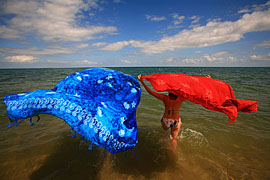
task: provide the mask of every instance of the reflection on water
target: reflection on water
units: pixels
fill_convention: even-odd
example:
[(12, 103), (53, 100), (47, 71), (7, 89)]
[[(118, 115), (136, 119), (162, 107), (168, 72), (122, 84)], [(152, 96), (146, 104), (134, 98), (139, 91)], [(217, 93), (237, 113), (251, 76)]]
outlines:
[[(209, 164), (195, 153), (191, 157), (184, 144), (192, 144), (195, 148), (199, 143), (201, 148), (205, 148), (208, 144), (202, 145), (203, 140), (200, 133), (189, 129), (183, 130), (182, 136), (179, 139), (179, 148), (175, 152), (171, 147), (171, 142), (166, 134), (157, 129), (142, 129), (139, 136), (140, 142), (133, 150), (136, 154), (137, 160), (131, 150), (125, 153), (115, 154), (109, 154), (102, 148), (100, 149), (96, 147), (91, 151), (88, 150), (87, 143), (80, 141), (79, 138), (72, 139), (70, 134), (66, 132), (55, 134), (58, 138), (50, 141), (43, 146), (33, 146), (30, 148), (16, 151), (6, 152), (6, 156), (0, 159), (4, 162), (1, 169), (5, 168), (4, 176), (8, 179), (39, 179), (43, 178), (52, 179), (105, 179), (178, 179), (181, 177), (188, 179), (199, 178), (203, 172), (206, 180), (212, 177), (200, 164), (202, 163)], [(192, 134), (187, 139), (184, 135)], [(195, 168), (198, 173), (194, 173)], [(38, 138), (33, 141), (41, 140)], [(30, 142), (25, 144), (31, 144)], [(217, 170), (215, 166), (213, 168)]]
[[(6, 150), (1, 158), (1, 175), (8, 179), (39, 179), (43, 178), (48, 179), (143, 179), (238, 179), (242, 177), (245, 179), (264, 179), (268, 174), (267, 167), (257, 166), (261, 163), (259, 159), (251, 159), (241, 152), (243, 148), (233, 145), (231, 154), (224, 152), (222, 148), (219, 149), (211, 145), (203, 133), (184, 127), (178, 139), (178, 147), (176, 151), (173, 150), (171, 142), (169, 139), (169, 132), (164, 131), (159, 127), (150, 128), (142, 126), (139, 130), (139, 143), (133, 150), (136, 155), (136, 158), (130, 150), (125, 153), (113, 154), (109, 154), (105, 149), (94, 146), (93, 150), (88, 150), (88, 143), (83, 142), (78, 138), (71, 138), (72, 134), (68, 130), (68, 126), (61, 122), (61, 127), (62, 131), (52, 132), (48, 133), (45, 137), (31, 137), (27, 143), (24, 139), (27, 135), (23, 133), (22, 135), (16, 134), (16, 143), (11, 151)], [(36, 124), (36, 128), (38, 132), (49, 119), (43, 118), (44, 124)], [(39, 144), (39, 141), (43, 141), (43, 138), (51, 140), (44, 144)], [(50, 124), (58, 125), (60, 120), (55, 118), (55, 123)], [(25, 131), (30, 131), (29, 127), (23, 127)], [(265, 174), (260, 174), (260, 172), (265, 169)], [(260, 158), (260, 153), (256, 155)], [(253, 153), (251, 157), (255, 157)]]
[[(0, 126), (0, 179), (125, 179), (133, 180), (150, 179), (236, 179), (266, 179), (270, 177), (270, 111), (270, 96), (268, 92), (270, 86), (269, 71), (263, 68), (254, 72), (251, 70), (218, 68), (117, 68), (122, 71), (133, 75), (142, 74), (173, 72), (202, 75), (210, 73), (212, 77), (226, 81), (233, 86), (235, 93), (238, 98), (259, 100), (259, 112), (250, 114), (240, 113), (236, 123), (228, 124), (223, 114), (207, 110), (198, 105), (188, 102), (184, 102), (180, 111), (183, 123), (180, 134), (177, 139), (178, 143), (177, 149), (173, 150), (169, 135), (169, 131), (165, 131), (161, 128), (160, 121), (163, 111), (163, 104), (149, 95), (143, 88), (141, 102), (137, 110), (138, 133), (138, 145), (125, 153), (113, 154), (108, 154), (106, 150), (94, 146), (92, 150), (88, 150), (89, 143), (82, 141), (79, 137), (71, 138), (73, 134), (69, 132), (69, 126), (65, 124), (63, 120), (49, 115), (41, 115), (40, 122), (31, 127), (27, 121), (23, 122), (18, 127), (4, 128), (9, 124), (4, 105), (0, 104), (0, 113), (1, 117)], [(39, 89), (51, 89), (56, 83), (67, 75), (79, 69), (41, 69), (40, 71), (34, 70), (0, 70), (0, 86), (1, 102), (4, 95), (12, 93), (17, 93)]]

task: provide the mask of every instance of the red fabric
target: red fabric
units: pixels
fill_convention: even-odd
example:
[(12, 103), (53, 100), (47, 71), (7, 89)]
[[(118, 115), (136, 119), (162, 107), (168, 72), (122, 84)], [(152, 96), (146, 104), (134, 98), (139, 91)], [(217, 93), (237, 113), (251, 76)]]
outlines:
[(235, 99), (235, 97), (231, 86), (228, 84), (222, 81), (210, 78), (203, 77), (197, 76), (191, 76), (183, 74), (155, 74), (151, 75), (143, 75), (142, 78), (148, 80), (156, 91), (166, 91), (181, 96), (186, 99), (194, 103), (199, 104), (206, 108), (210, 110), (221, 112), (227, 114), (229, 122), (233, 122), (236, 120), (238, 111), (249, 113), (257, 111), (257, 106), (258, 102), (256, 101), (245, 100)]

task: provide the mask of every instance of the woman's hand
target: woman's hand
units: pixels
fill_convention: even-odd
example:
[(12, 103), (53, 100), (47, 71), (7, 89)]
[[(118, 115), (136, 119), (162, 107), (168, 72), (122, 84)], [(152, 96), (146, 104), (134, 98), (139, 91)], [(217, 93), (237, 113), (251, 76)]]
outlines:
[(141, 81), (142, 81), (141, 75), (142, 74), (138, 75), (138, 80)]

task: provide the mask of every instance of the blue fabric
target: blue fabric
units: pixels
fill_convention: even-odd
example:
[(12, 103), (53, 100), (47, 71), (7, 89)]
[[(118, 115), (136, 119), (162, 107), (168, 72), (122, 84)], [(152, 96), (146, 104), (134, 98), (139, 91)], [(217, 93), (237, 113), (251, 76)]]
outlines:
[(74, 73), (62, 80), (51, 90), (38, 90), (22, 94), (10, 95), (4, 97), (4, 104), (6, 104), (8, 116), (10, 120), (19, 123), (21, 119), (31, 118), (40, 114), (51, 114), (63, 119), (74, 130), (96, 145), (105, 147), (109, 152), (114, 153), (125, 151), (135, 146), (137, 142), (137, 133), (136, 110), (140, 100), (141, 91), (139, 83), (134, 77), (114, 70), (102, 68), (93, 68)]

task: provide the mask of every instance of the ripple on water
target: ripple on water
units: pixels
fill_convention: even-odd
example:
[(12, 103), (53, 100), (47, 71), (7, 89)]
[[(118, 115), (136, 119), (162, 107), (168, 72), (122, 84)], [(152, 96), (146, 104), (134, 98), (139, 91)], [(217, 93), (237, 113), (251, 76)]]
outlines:
[(196, 146), (200, 147), (204, 146), (204, 147), (209, 145), (207, 144), (209, 144), (207, 139), (206, 138), (201, 132), (197, 132), (196, 130), (193, 130), (189, 128), (184, 128), (186, 129), (183, 129), (178, 137), (178, 141), (179, 140), (183, 141), (191, 146)]
[[(230, 84), (233, 88), (236, 98), (255, 100), (259, 101), (258, 112), (250, 114), (239, 113), (236, 123), (228, 124), (223, 114), (207, 110), (200, 106), (187, 101), (183, 103), (180, 112), (184, 124), (178, 138), (177, 157), (180, 161), (176, 164), (170, 148), (171, 142), (169, 138), (170, 131), (163, 131), (159, 124), (164, 108), (162, 103), (151, 96), (142, 87), (142, 98), (137, 112), (138, 130), (138, 138), (139, 142), (134, 149), (139, 161), (136, 161), (130, 150), (125, 161), (124, 154), (111, 155), (112, 160), (108, 159), (108, 163), (113, 166), (101, 166), (104, 155), (97, 153), (100, 149), (87, 150), (88, 145), (84, 143), (79, 146), (80, 140), (70, 138), (69, 127), (64, 125), (64, 121), (52, 116), (43, 115), (40, 122), (32, 128), (27, 121), (23, 122), (17, 127), (5, 128), (9, 123), (4, 105), (0, 103), (0, 113), (1, 117), (0, 126), (0, 162), (1, 170), (7, 179), (29, 179), (31, 174), (37, 175), (32, 179), (41, 179), (49, 175), (55, 179), (76, 177), (82, 179), (266, 179), (270, 177), (269, 161), (270, 137), (270, 95), (269, 91), (270, 85), (270, 73), (269, 68), (175, 68), (117, 68), (115, 69), (136, 76), (140, 74), (169, 73), (182, 73), (192, 75), (204, 75), (209, 74), (214, 78), (222, 80)], [(67, 75), (76, 72), (80, 69), (28, 69), (26, 70), (0, 70), (0, 101), (6, 95), (32, 91), (38, 89), (52, 89), (56, 83)], [(102, 174), (96, 178), (96, 172)]]

